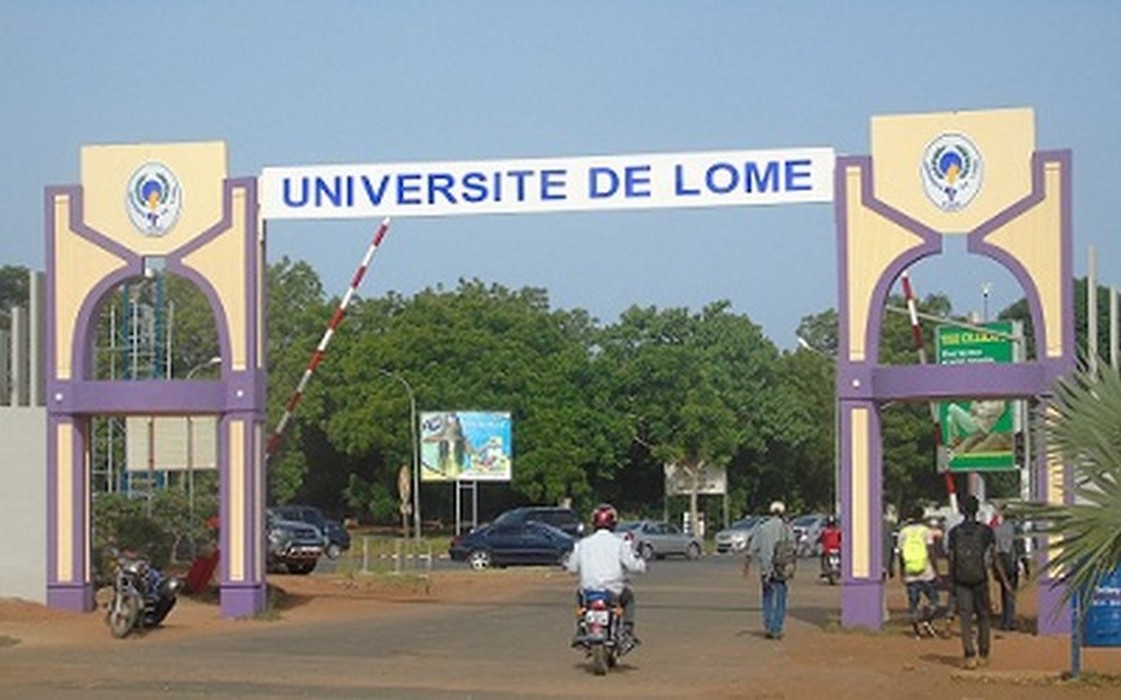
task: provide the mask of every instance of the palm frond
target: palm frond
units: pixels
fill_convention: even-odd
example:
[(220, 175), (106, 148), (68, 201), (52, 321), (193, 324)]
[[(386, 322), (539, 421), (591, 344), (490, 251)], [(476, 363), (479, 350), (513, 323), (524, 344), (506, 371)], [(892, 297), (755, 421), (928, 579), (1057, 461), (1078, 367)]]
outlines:
[(1058, 381), (1050, 408), (1041, 421), (1048, 458), (1068, 465), (1073, 471), (1073, 504), (1026, 504), (1014, 510), (1016, 515), (1032, 523), (1034, 532), (1050, 536), (1046, 567), (1059, 572), (1059, 580), (1068, 585), (1061, 598), (1065, 604), (1076, 592), (1084, 599), (1121, 565), (1121, 374), (1098, 361), (1096, 371), (1084, 364), (1076, 371)]

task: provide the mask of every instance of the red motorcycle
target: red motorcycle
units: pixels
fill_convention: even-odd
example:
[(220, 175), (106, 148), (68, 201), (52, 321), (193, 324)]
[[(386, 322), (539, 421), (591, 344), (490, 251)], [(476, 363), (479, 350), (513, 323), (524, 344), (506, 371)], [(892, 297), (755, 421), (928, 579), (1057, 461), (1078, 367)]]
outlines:
[(580, 592), (576, 618), (577, 632), (571, 646), (583, 649), (595, 675), (605, 675), (609, 668), (616, 666), (618, 659), (631, 650), (634, 646), (622, 625), (623, 614), (622, 607), (609, 590), (585, 589)]

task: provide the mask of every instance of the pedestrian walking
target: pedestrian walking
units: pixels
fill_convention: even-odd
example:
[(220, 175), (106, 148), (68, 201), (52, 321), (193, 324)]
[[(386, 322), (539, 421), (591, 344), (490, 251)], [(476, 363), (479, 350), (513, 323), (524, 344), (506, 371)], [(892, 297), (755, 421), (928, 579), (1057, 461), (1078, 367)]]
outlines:
[[(933, 531), (923, 521), (924, 512), (921, 506), (914, 506), (909, 515), (908, 523), (899, 531), (899, 561), (901, 576), (907, 594), (908, 610), (915, 638), (936, 636), (933, 621), (938, 617), (942, 617), (936, 585), (937, 575), (934, 567), (935, 551), (935, 541)], [(923, 597), (927, 603), (922, 604)]]
[[(961, 507), (964, 520), (949, 532), (948, 552), (950, 574), (959, 617), (964, 656), (964, 668), (971, 669), (988, 665), (991, 651), (991, 604), (989, 590), (989, 572), (990, 566), (996, 571), (1002, 586), (1008, 587), (1008, 582), (999, 559), (995, 554), (995, 538), (992, 530), (987, 524), (976, 521), (979, 505), (976, 496), (970, 495), (963, 499)], [(974, 640), (974, 622), (976, 622), (977, 638)]]
[(748, 574), (752, 560), (758, 564), (762, 590), (762, 603), (764, 634), (766, 638), (781, 640), (783, 636), (787, 602), (788, 582), (793, 578), (796, 560), (796, 543), (793, 531), (785, 520), (785, 507), (782, 501), (773, 501), (769, 509), (770, 516), (755, 530), (744, 566), (744, 576)]
[(1001, 585), (1001, 612), (999, 628), (1005, 631), (1015, 630), (1016, 591), (1019, 583), (1019, 562), (1021, 551), (1014, 521), (999, 513), (996, 517), (997, 523), (994, 528), (996, 555), (1003, 569), (1008, 585)]

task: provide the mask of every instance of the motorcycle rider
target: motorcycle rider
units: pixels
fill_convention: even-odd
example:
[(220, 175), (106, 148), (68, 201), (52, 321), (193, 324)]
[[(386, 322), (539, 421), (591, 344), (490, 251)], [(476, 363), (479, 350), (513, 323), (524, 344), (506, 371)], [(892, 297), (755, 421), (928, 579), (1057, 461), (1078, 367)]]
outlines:
[(829, 515), (826, 520), (824, 526), (818, 536), (818, 541), (821, 546), (821, 567), (823, 577), (829, 569), (828, 561), (830, 553), (839, 552), (841, 548), (841, 540), (842, 532), (838, 524), (835, 516)]
[(624, 633), (630, 647), (636, 646), (641, 642), (634, 636), (635, 602), (633, 591), (627, 584), (627, 573), (641, 573), (645, 571), (645, 560), (638, 556), (629, 542), (615, 535), (614, 531), (618, 521), (617, 511), (611, 504), (603, 503), (594, 510), (591, 517), (594, 533), (578, 541), (566, 562), (566, 568), (571, 573), (580, 575), (580, 586), (578, 592), (578, 602), (582, 602), (582, 594), (585, 589), (608, 590), (623, 608), (623, 623)]

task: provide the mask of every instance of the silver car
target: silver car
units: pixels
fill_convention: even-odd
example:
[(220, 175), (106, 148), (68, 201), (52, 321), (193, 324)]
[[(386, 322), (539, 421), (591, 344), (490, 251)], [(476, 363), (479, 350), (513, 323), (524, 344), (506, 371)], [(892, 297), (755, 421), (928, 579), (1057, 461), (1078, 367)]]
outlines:
[(715, 536), (715, 545), (717, 553), (741, 553), (746, 551), (756, 527), (764, 521), (765, 517), (756, 515), (749, 515), (733, 523), (729, 527), (718, 532)]
[(675, 525), (661, 521), (621, 521), (616, 528), (616, 535), (628, 540), (637, 553), (645, 559), (662, 559), (671, 555), (679, 555), (689, 559), (697, 559), (703, 554), (703, 545), (697, 537), (683, 532)]

